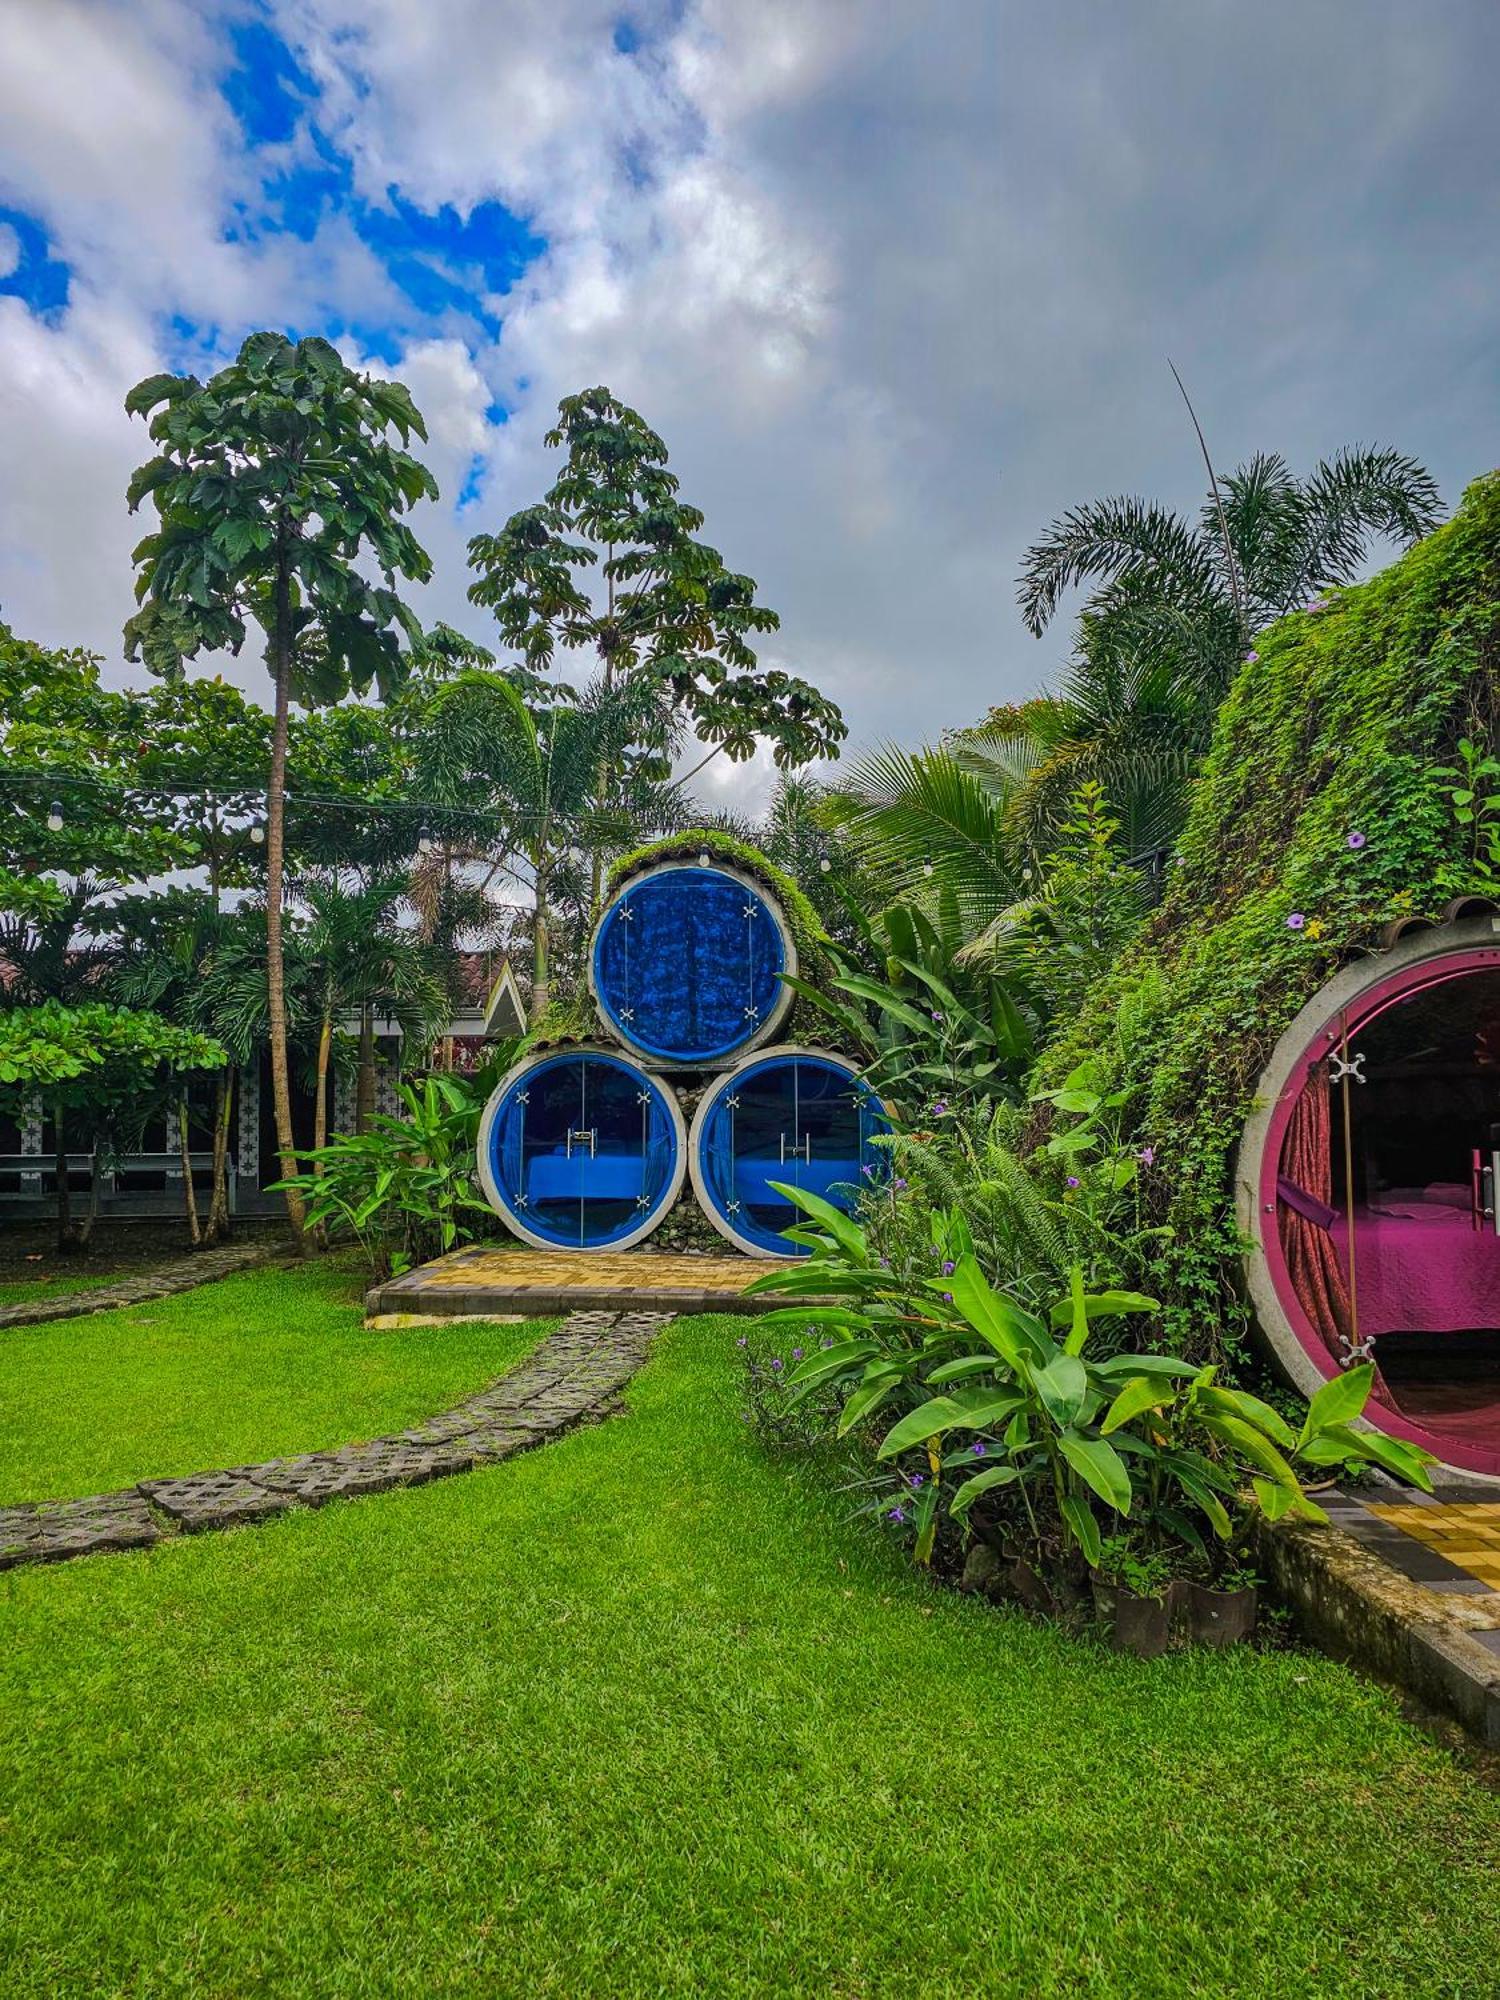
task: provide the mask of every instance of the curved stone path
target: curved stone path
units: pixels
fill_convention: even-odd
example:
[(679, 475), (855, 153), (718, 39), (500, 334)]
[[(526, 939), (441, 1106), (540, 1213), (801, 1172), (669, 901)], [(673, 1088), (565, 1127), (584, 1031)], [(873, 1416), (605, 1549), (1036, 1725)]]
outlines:
[(643, 1362), (655, 1334), (672, 1315), (581, 1311), (570, 1316), (517, 1367), (473, 1398), (401, 1432), (329, 1450), (175, 1478), (148, 1479), (122, 1491), (75, 1500), (29, 1503), (0, 1509), (0, 1568), (154, 1545), (177, 1534), (258, 1522), (288, 1509), (428, 1482), (502, 1460), (615, 1411), (623, 1387)]
[(45, 1298), (0, 1307), (0, 1330), (35, 1325), (133, 1305), (186, 1291), (285, 1255), (279, 1246), (239, 1244), (200, 1251), (104, 1283), (90, 1290), (55, 1294)]

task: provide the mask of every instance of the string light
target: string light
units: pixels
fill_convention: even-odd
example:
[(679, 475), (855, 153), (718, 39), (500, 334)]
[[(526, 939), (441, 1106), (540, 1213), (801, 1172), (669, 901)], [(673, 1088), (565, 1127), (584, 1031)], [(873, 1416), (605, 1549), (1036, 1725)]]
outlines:
[(249, 828), (249, 838), (252, 844), (259, 846), (263, 844), (266, 836), (264, 826), (257, 822)]

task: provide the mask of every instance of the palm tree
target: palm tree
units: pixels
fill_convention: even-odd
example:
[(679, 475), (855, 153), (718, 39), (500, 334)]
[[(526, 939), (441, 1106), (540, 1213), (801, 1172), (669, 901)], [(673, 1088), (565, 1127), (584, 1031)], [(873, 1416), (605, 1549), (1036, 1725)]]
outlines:
[[(649, 831), (668, 831), (683, 820), (684, 806), (679, 788), (660, 778), (658, 761), (635, 750), (647, 728), (659, 729), (659, 700), (650, 688), (627, 680), (607, 688), (601, 681), (576, 698), (544, 706), (530, 702), (507, 673), (466, 671), (435, 688), (422, 713), (414, 751), (416, 783), (422, 796), (445, 810), (459, 857), (481, 860), (487, 865), (486, 883), (507, 874), (531, 894), (532, 989), (530, 1015), (533, 1026), (543, 1017), (551, 1000), (553, 923), (561, 902), (580, 908), (592, 901), (583, 860), (620, 850)], [(607, 774), (608, 802), (600, 804), (601, 773)]]
[(1279, 454), (1258, 454), (1214, 487), (1195, 522), (1138, 498), (1110, 498), (1065, 513), (1026, 553), (1017, 594), (1030, 631), (1041, 636), (1068, 588), (1096, 585), (1081, 615), (1077, 653), (1054, 700), (1000, 713), (954, 743), (961, 763), (982, 781), (1014, 791), (1016, 830), (1033, 851), (1048, 844), (1080, 782), (1101, 782), (1120, 817), (1132, 853), (1169, 845), (1185, 809), (1187, 783), (1207, 747), (1217, 707), (1259, 631), (1288, 613), (1315, 604), (1323, 590), (1355, 580), (1376, 537), (1409, 545), (1433, 530), (1441, 514), (1436, 482), (1416, 460), (1391, 450), (1354, 447), (1320, 462), (1307, 479), (1297, 479)]
[(445, 1022), (451, 1006), (434, 951), (413, 928), (399, 921), (408, 886), (404, 875), (386, 874), (346, 889), (337, 869), (297, 879), (291, 891), (304, 916), (295, 933), (295, 950), (308, 969), (307, 987), (316, 1010), (317, 1039), (314, 1069), (314, 1151), (321, 1151), (328, 1139), (328, 1085), (335, 1032), (341, 1017), (356, 1011), (362, 1021), (361, 1056), (364, 1052), (364, 1027), (380, 1011), (395, 1017), (409, 1046), (425, 1048)]

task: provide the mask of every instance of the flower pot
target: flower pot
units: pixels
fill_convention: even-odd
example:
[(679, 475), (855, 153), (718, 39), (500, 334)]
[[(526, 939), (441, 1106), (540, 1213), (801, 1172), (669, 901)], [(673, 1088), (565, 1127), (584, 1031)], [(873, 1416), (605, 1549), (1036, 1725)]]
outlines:
[(1250, 1639), (1257, 1625), (1258, 1593), (1256, 1586), (1235, 1590), (1217, 1590), (1194, 1581), (1186, 1585), (1184, 1606), (1186, 1631), (1195, 1643), (1213, 1647), (1224, 1647)]
[(1142, 1658), (1153, 1658), (1165, 1651), (1169, 1642), (1175, 1586), (1169, 1586), (1160, 1596), (1140, 1596), (1121, 1585), (1107, 1582), (1096, 1576), (1092, 1582), (1096, 1609), (1115, 1649)]

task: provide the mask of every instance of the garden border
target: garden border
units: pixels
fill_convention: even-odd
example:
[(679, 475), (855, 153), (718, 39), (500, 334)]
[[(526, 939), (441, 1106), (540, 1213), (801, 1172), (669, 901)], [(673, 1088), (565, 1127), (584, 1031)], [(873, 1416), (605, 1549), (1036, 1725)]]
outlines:
[(281, 1245), (230, 1245), (194, 1253), (107, 1283), (93, 1289), (0, 1307), (0, 1331), (42, 1324), (130, 1306), (181, 1293), (284, 1256)]
[(674, 1315), (621, 1312), (574, 1312), (517, 1367), (462, 1403), (401, 1431), (323, 1451), (172, 1478), (149, 1478), (120, 1491), (73, 1500), (34, 1502), (0, 1508), (0, 1569), (153, 1545), (181, 1534), (260, 1522), (287, 1510), (415, 1485), (494, 1463), (614, 1413), (622, 1390), (644, 1361), (654, 1336)]

